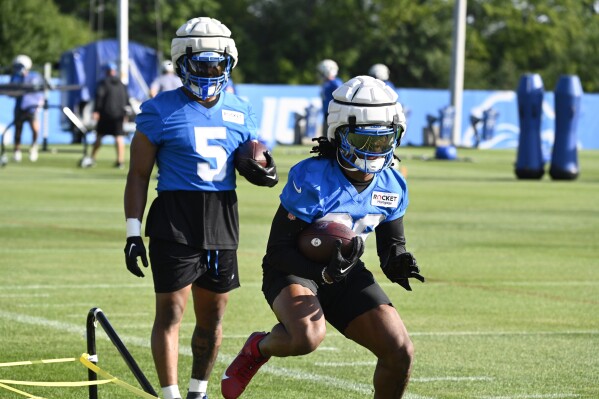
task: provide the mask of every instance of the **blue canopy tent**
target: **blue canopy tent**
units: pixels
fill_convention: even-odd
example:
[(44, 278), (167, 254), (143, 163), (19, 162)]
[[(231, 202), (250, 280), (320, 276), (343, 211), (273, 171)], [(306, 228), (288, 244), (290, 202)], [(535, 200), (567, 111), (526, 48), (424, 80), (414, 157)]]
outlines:
[[(66, 91), (62, 93), (61, 104), (70, 108), (81, 114), (85, 122), (86, 118), (80, 106), (94, 100), (97, 83), (104, 78), (103, 67), (107, 62), (117, 62), (119, 55), (119, 45), (117, 39), (106, 39), (95, 42), (64, 52), (61, 56), (60, 63), (61, 79), (64, 84), (82, 85), (80, 90)], [(149, 98), (149, 87), (151, 83), (159, 74), (159, 61), (156, 49), (143, 46), (134, 42), (129, 42), (129, 76), (128, 91), (131, 99), (141, 102)], [(68, 119), (63, 118), (63, 124), (69, 125)]]

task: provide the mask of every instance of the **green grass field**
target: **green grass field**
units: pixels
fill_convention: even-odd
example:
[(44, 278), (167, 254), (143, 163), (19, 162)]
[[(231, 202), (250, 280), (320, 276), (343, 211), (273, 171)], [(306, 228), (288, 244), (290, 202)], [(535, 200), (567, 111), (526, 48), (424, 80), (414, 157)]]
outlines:
[[(468, 161), (423, 160), (435, 153), (433, 148), (402, 148), (399, 152), (408, 171), (410, 205), (405, 220), (408, 248), (415, 254), (427, 283), (412, 282), (412, 293), (387, 282), (379, 268), (372, 237), (367, 241), (366, 261), (396, 305), (415, 343), (416, 359), (407, 398), (416, 399), (520, 399), (599, 398), (599, 151), (579, 152), (580, 176), (576, 181), (558, 182), (546, 176), (540, 181), (517, 180), (514, 173), (515, 151), (458, 150), (458, 155)], [(151, 278), (139, 279), (126, 272), (123, 253), (125, 229), (122, 201), (126, 172), (112, 168), (114, 149), (106, 146), (96, 168), (83, 170), (75, 166), (82, 153), (78, 146), (56, 146), (53, 153), (41, 153), (39, 162), (10, 163), (0, 171), (0, 363), (45, 359), (77, 358), (86, 351), (85, 324), (89, 309), (101, 308), (154, 387), (159, 389), (149, 347), (154, 302)], [(220, 398), (219, 377), (252, 331), (270, 329), (275, 320), (261, 293), (261, 260), (279, 194), (291, 165), (308, 155), (309, 147), (277, 147), (274, 152), (281, 176), (281, 184), (273, 189), (256, 188), (242, 179), (238, 189), (241, 218), (240, 273), (243, 287), (233, 292), (225, 319), (223, 345), (209, 387), (209, 397)], [(355, 398), (372, 397), (371, 381), (375, 358), (331, 328), (321, 348), (307, 357), (273, 358), (255, 378), (242, 398), (253, 399)], [(0, 368), (0, 381), (15, 380), (54, 382), (87, 380), (87, 369), (77, 361)], [(139, 386), (100, 326), (97, 330), (98, 366), (123, 381)], [(191, 362), (189, 345), (194, 319), (189, 307), (181, 333), (180, 388), (185, 395)], [(87, 398), (87, 387), (51, 387), (8, 385), (43, 398)], [(134, 398), (133, 394), (114, 384), (100, 385), (99, 398)], [(31, 397), (0, 387), (0, 399)]]

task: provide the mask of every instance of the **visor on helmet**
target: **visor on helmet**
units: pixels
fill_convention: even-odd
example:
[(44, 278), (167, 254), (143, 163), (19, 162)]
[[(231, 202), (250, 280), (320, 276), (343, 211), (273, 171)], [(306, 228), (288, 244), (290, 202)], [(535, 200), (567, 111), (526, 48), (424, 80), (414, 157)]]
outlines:
[(185, 87), (193, 93), (204, 100), (209, 97), (215, 96), (219, 94), (228, 80), (231, 68), (232, 58), (226, 54), (222, 54), (218, 52), (202, 52), (193, 54), (189, 50), (188, 53), (177, 60), (180, 76)]
[(353, 125), (338, 127), (337, 132), (340, 142), (339, 148), (341, 157), (352, 166), (366, 173), (377, 173), (381, 171), (385, 168), (392, 162), (394, 150), (397, 144), (398, 137), (401, 136), (401, 127), (397, 125), (386, 126), (376, 125)]
[(395, 147), (396, 133), (393, 128), (380, 126), (356, 126), (353, 132), (349, 127), (344, 128), (346, 136), (347, 142), (358, 150), (366, 153), (375, 154), (384, 154)]
[(217, 52), (203, 52), (201, 53), (192, 55), (191, 59), (186, 60), (190, 73), (198, 77), (204, 77), (208, 78), (221, 76), (226, 71), (228, 64), (227, 57)]

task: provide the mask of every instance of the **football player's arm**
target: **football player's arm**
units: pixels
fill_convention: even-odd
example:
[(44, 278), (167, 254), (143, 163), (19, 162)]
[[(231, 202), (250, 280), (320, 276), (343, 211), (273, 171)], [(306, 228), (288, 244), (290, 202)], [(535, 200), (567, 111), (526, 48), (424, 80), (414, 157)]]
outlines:
[(398, 284), (408, 291), (412, 291), (408, 279), (409, 278), (415, 278), (422, 282), (426, 280), (420, 275), (420, 271), (415, 259), (411, 253), (406, 250), (405, 246), (406, 242), (404, 233), (403, 216), (390, 222), (380, 224), (376, 229), (377, 252), (380, 260), (381, 267), (384, 273), (389, 280)]
[(380, 224), (375, 229), (377, 248), (377, 253), (381, 261), (389, 256), (389, 252), (394, 244), (396, 254), (407, 252), (405, 247), (406, 241), (404, 232), (403, 217), (400, 217), (392, 221)]
[(139, 277), (145, 276), (137, 264), (137, 257), (139, 257), (146, 268), (148, 264), (145, 247), (141, 235), (141, 223), (143, 216), (147, 199), (147, 194), (152, 171), (155, 162), (156, 148), (143, 133), (137, 131), (133, 137), (130, 149), (130, 165), (125, 188), (124, 199), (124, 208), (126, 220), (127, 232), (127, 243), (125, 249), (125, 254), (127, 269), (133, 274)]
[(305, 258), (299, 251), (296, 244), (298, 235), (309, 223), (297, 218), (291, 219), (288, 217), (289, 213), (282, 205), (280, 205), (273, 219), (267, 247), (267, 252), (264, 261), (279, 270), (296, 276), (313, 280), (319, 283), (322, 282), (322, 273), (323, 265), (311, 261)]

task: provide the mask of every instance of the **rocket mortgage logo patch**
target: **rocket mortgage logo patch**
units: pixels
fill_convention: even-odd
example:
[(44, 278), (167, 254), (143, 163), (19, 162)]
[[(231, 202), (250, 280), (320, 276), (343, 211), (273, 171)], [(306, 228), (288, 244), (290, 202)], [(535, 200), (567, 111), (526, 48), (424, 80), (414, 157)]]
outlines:
[(371, 205), (376, 206), (395, 208), (398, 206), (399, 200), (399, 194), (395, 193), (379, 192), (376, 191), (372, 193)]

